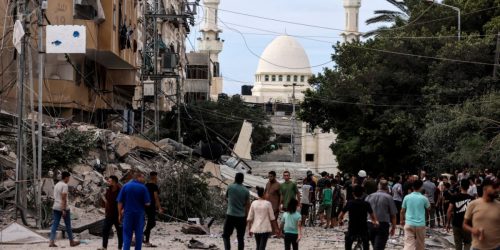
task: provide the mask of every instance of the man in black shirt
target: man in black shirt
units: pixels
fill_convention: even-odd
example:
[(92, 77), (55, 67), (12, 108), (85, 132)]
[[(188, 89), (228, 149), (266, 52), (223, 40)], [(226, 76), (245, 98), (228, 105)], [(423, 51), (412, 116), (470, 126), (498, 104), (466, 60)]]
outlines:
[[(462, 224), (463, 226), (464, 217), (467, 207), (473, 198), (467, 192), (469, 185), (469, 181), (466, 179), (461, 179), (460, 184), (461, 192), (455, 195), (450, 198), (450, 202), (447, 213), (448, 218), (452, 217), (451, 223), (453, 227), (453, 231), (455, 246), (456, 250), (469, 249), (471, 248), (471, 240), (472, 242), (471, 234), (463, 229)], [(448, 220), (446, 228), (448, 232), (450, 228), (450, 220)]]
[(361, 238), (363, 242), (363, 249), (369, 249), (368, 225), (367, 224), (367, 215), (369, 215), (371, 220), (372, 224), (377, 225), (379, 224), (375, 215), (369, 203), (361, 199), (363, 195), (364, 191), (363, 187), (359, 185), (355, 185), (353, 188), (353, 192), (355, 199), (347, 202), (346, 206), (343, 209), (339, 217), (339, 221), (340, 225), (343, 225), (343, 219), (346, 213), (349, 212), (349, 218), (348, 231), (346, 235), (345, 242), (345, 250), (351, 250), (353, 242), (356, 241), (357, 237)]
[(150, 181), (146, 184), (149, 194), (151, 198), (151, 202), (150, 206), (146, 207), (145, 211), (148, 219), (145, 231), (144, 232), (144, 247), (156, 247), (150, 243), (150, 237), (151, 231), (156, 225), (156, 211), (163, 213), (163, 209), (161, 206), (159, 198), (159, 189), (157, 185), (158, 180), (157, 177), (158, 173), (154, 171), (150, 173)]
[(102, 248), (103, 250), (107, 249), (109, 236), (111, 230), (114, 224), (118, 239), (118, 249), (121, 249), (123, 244), (123, 237), (122, 228), (120, 225), (118, 218), (118, 207), (117, 198), (120, 191), (121, 187), (116, 176), (112, 175), (107, 180), (108, 184), (108, 188), (105, 195), (105, 220), (103, 229), (102, 234), (103, 239), (102, 244)]

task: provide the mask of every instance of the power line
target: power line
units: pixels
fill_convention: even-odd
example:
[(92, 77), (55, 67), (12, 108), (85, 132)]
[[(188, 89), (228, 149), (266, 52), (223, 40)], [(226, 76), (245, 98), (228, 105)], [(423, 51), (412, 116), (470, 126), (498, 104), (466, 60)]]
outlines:
[(264, 58), (263, 58), (253, 51), (249, 46), (246, 38), (241, 31), (238, 30), (234, 28), (227, 26), (219, 17), (219, 21), (220, 21), (229, 29), (234, 31), (235, 32), (239, 33), (242, 38), (247, 49), (250, 53), (261, 60), (266, 62), (277, 67), (293, 70), (304, 69), (308, 69), (318, 67), (322, 67), (334, 61), (330, 60), (326, 62), (320, 64), (314, 65), (307, 67), (289, 67), (281, 65), (276, 64)]
[[(278, 22), (308, 27), (322, 29), (338, 31), (344, 32), (349, 30), (337, 28), (328, 27), (316, 25), (297, 22), (279, 19), (267, 17), (251, 14), (230, 10), (217, 8), (219, 11), (226, 12), (249, 17)], [(437, 19), (435, 19), (419, 23), (412, 22), (406, 25), (405, 27), (412, 25), (417, 25), (435, 22), (452, 18), (456, 17), (456, 15), (446, 17)], [(462, 14), (462, 16), (466, 16), (498, 8), (500, 8), (500, 6), (496, 6), (477, 10)], [(414, 20), (420, 19), (428, 10), (431, 6), (425, 10), (420, 17)], [(213, 7), (207, 6), (203, 6), (207, 8), (211, 8)], [(391, 28), (394, 29), (396, 28)], [(389, 30), (391, 29), (386, 29)]]

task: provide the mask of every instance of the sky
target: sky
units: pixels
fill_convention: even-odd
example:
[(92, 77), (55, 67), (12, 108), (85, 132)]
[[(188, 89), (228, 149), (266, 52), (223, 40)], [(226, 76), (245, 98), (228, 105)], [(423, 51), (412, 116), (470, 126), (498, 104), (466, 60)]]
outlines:
[[(221, 74), (224, 78), (224, 85), (223, 92), (231, 95), (241, 93), (241, 85), (253, 85), (254, 74), (260, 59), (255, 55), (260, 55), (268, 44), (280, 34), (286, 34), (294, 36), (307, 36), (307, 38), (296, 37), (308, 54), (313, 73), (321, 72), (324, 67), (332, 67), (333, 63), (329, 63), (323, 66), (313, 67), (331, 61), (331, 55), (333, 51), (332, 45), (341, 40), (340, 31), (334, 29), (345, 29), (345, 17), (343, 5), (343, 0), (251, 0), (247, 1), (239, 0), (221, 0), (218, 13), (219, 17), (219, 26), (223, 31), (220, 36), (224, 41), (224, 48), (219, 57)], [(364, 21), (373, 16), (374, 10), (387, 9), (395, 9), (385, 0), (362, 0), (362, 5), (360, 11), (360, 32), (368, 31), (377, 27), (377, 25), (368, 27)], [(203, 15), (200, 10), (197, 19), (198, 25), (192, 29), (187, 47), (191, 51), (197, 49), (196, 38), (201, 36), (199, 31)], [(234, 11), (262, 17), (277, 19), (332, 28), (325, 29), (278, 22), (232, 13), (227, 11)]]

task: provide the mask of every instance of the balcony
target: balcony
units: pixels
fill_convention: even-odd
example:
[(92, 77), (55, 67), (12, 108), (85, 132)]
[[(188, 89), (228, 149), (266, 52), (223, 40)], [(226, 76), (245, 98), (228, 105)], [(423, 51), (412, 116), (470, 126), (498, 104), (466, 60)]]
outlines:
[[(48, 1), (47, 17), (52, 25), (85, 25), (87, 30), (86, 36), (87, 44), (86, 56), (109, 69), (136, 69), (137, 47), (137, 42), (135, 39), (137, 30), (137, 26), (136, 6), (133, 1), (123, 1), (122, 5), (119, 0), (76, 0), (70, 1), (67, 0), (63, 1)], [(75, 8), (73, 4), (74, 2), (87, 4), (92, 3), (92, 5), (81, 7)], [(100, 2), (102, 9), (102, 13), (97, 13), (95, 6)], [(100, 18), (104, 15), (104, 19)]]

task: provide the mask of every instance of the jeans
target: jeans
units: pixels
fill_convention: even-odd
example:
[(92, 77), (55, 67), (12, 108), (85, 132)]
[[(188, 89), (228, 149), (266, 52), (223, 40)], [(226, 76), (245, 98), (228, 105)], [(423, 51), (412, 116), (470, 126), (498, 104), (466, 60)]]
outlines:
[(396, 217), (397, 223), (398, 226), (400, 223), (400, 214), (402, 206), (402, 201), (400, 201), (394, 200), (395, 205), (397, 209)]
[(404, 228), (405, 233), (404, 244), (404, 250), (424, 250), (425, 248), (425, 240), (426, 228), (425, 226), (421, 226), (417, 227), (415, 226), (405, 225)]
[(266, 248), (267, 242), (270, 235), (270, 233), (255, 233), (256, 247), (257, 250), (265, 250)]
[(457, 227), (453, 226), (453, 233), (455, 245), (455, 249), (458, 250), (469, 250), (471, 247), (471, 240), (472, 242), (471, 234), (463, 229), (462, 227)]
[[(62, 211), (57, 210), (53, 210), (53, 223), (51, 227), (51, 231), (50, 238), (51, 241), (54, 241), (56, 237), (56, 233), (62, 216)], [(66, 210), (66, 214), (65, 217), (63, 217), (67, 235), (68, 235), (68, 238), (71, 242), (74, 238), (73, 237), (71, 225), (71, 221), (70, 210)]]
[(154, 211), (147, 211), (146, 216), (147, 214), (147, 223), (145, 231), (144, 230), (145, 242), (149, 243), (151, 231), (156, 225), (156, 211), (152, 210)]
[(384, 250), (385, 248), (386, 243), (389, 237), (389, 235), (390, 223), (386, 222), (380, 222), (378, 227), (374, 227), (373, 223), (368, 222), (369, 234), (369, 238), (372, 244), (374, 250)]
[(298, 241), (297, 243), (298, 238), (298, 234), (286, 233), (285, 232), (284, 238), (285, 246), (285, 250), (290, 250), (291, 248), (289, 247), (292, 247), (293, 250), (298, 250)]
[(345, 248), (346, 250), (350, 250), (352, 249), (352, 245), (355, 241), (357, 242), (358, 237), (362, 240), (363, 248), (364, 249), (369, 249), (369, 237), (367, 233), (368, 232), (356, 232), (358, 233), (348, 231), (346, 234), (345, 239)]
[(425, 223), (428, 225), (432, 228), (435, 227), (436, 213), (436, 207), (435, 203), (431, 203), (430, 205), (429, 214), (430, 219), (429, 223)]
[(235, 228), (237, 232), (238, 247), (238, 250), (244, 250), (244, 238), (246, 226), (246, 217), (239, 217), (228, 215), (226, 215), (225, 223), (224, 224), (222, 238), (223, 238), (225, 250), (229, 250), (231, 249), (231, 245), (230, 238), (234, 230)]
[(118, 248), (121, 249), (123, 245), (123, 234), (121, 225), (120, 225), (117, 217), (106, 217), (105, 220), (103, 229), (102, 234), (103, 240), (102, 244), (103, 248), (107, 248), (108, 244), (109, 235), (111, 230), (114, 224), (115, 227), (118, 240)]
[(144, 212), (129, 212), (125, 211), (123, 218), (123, 250), (129, 250), (131, 246), (132, 237), (135, 232), (136, 243), (135, 241), (135, 250), (141, 250), (142, 246), (142, 241), (144, 225)]

